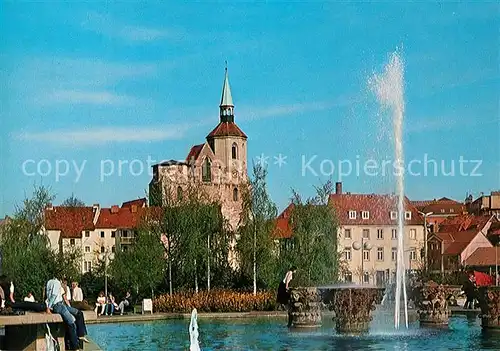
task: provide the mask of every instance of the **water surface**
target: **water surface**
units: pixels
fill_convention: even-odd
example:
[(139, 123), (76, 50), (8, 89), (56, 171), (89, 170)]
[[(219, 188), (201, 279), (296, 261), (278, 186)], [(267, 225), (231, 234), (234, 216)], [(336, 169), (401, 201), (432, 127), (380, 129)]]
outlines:
[[(282, 318), (230, 319), (218, 320), (198, 319), (200, 350), (262, 350), (301, 351), (340, 350), (344, 351), (355, 350), (401, 350), (410, 351), (431, 350), (435, 351), (460, 350), (500, 350), (500, 334), (487, 334), (481, 331), (479, 320), (475, 318), (468, 319), (464, 317), (451, 317), (449, 330), (420, 329), (417, 322), (411, 324), (408, 330), (389, 331), (391, 327), (383, 327), (377, 319), (373, 320), (371, 334), (361, 337), (337, 335), (333, 329), (333, 323), (325, 318), (324, 325), (317, 331), (290, 331), (286, 326), (286, 321)], [(104, 324), (89, 325), (89, 336), (104, 350), (189, 350), (189, 320), (168, 320), (161, 321), (138, 323)]]

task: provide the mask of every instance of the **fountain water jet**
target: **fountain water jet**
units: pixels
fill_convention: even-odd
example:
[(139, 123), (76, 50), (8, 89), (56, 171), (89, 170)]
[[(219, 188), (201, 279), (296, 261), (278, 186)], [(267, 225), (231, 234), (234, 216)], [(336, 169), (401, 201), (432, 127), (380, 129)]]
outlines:
[(395, 328), (399, 329), (400, 324), (401, 296), (401, 289), (403, 289), (405, 320), (406, 329), (408, 326), (408, 320), (405, 265), (404, 260), (404, 174), (403, 170), (404, 165), (403, 144), (402, 138), (403, 136), (404, 100), (404, 64), (397, 51), (392, 55), (382, 74), (378, 75), (374, 75), (370, 81), (371, 86), (376, 95), (381, 106), (392, 111), (395, 148), (395, 163), (399, 168), (399, 172), (395, 172), (397, 182), (398, 212), (398, 233), (396, 282), (395, 305)]
[(198, 334), (197, 314), (197, 310), (193, 309), (192, 311), (190, 325), (189, 324), (190, 344), (190, 351), (200, 351), (200, 347), (198, 341), (199, 332)]

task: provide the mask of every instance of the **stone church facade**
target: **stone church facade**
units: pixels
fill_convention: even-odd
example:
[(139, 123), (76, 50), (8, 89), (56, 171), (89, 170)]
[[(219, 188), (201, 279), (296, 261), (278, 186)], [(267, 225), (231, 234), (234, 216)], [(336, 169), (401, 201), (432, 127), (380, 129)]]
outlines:
[(247, 137), (234, 121), (234, 107), (226, 68), (225, 77), (223, 85), (219, 116), (219, 124), (208, 134), (204, 143), (192, 146), (185, 160), (181, 161), (172, 160), (153, 165), (153, 176), (149, 185), (150, 191), (150, 206), (160, 206), (170, 199), (181, 201), (189, 187), (193, 185), (202, 189), (209, 197), (211, 201), (215, 201), (221, 204), (222, 215), (227, 219), (233, 230), (238, 227), (242, 206), (242, 190), (248, 179), (247, 168)]

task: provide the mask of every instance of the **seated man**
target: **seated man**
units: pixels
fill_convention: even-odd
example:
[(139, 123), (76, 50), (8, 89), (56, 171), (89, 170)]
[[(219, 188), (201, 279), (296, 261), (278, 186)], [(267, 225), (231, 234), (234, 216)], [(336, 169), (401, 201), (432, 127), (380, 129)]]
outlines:
[(124, 309), (130, 305), (131, 297), (131, 295), (129, 291), (127, 291), (125, 298), (120, 302), (118, 306), (118, 310), (120, 311), (120, 315), (123, 315), (124, 311)]
[(35, 302), (35, 299), (32, 293), (30, 291), (27, 296), (24, 299), (25, 302)]
[(87, 333), (84, 318), (82, 312), (72, 307), (65, 304), (63, 297), (63, 289), (60, 282), (56, 277), (47, 282), (46, 293), (47, 298), (46, 303), (47, 307), (46, 312), (50, 314), (53, 312), (60, 315), (68, 329), (69, 335), (69, 348), (72, 350), (79, 350), (79, 338), (85, 342), (88, 342), (85, 336)]
[(73, 282), (72, 284), (73, 292), (73, 298), (72, 300), (76, 302), (82, 302), (83, 300), (83, 294), (82, 290), (79, 286), (77, 282)]
[[(2, 308), (10, 307), (13, 311), (26, 311), (43, 312), (46, 308), (44, 304), (30, 301), (18, 302), (15, 301), (14, 294), (15, 289), (12, 280), (8, 279), (4, 274), (0, 278), (0, 285), (4, 292), (4, 299), (2, 301)], [(9, 294), (5, 294), (8, 290)]]

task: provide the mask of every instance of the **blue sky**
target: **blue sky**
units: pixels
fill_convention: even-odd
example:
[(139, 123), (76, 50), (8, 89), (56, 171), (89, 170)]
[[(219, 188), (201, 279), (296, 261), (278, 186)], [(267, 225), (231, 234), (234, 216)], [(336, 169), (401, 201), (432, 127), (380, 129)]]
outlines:
[[(373, 73), (382, 71), (392, 52), (398, 47), (405, 64), (405, 101), (404, 144), (406, 161), (430, 159), (445, 163), (447, 172), (455, 161), (455, 176), (435, 175), (406, 176), (406, 193), (412, 200), (446, 196), (462, 200), (468, 190), (475, 195), (500, 188), (499, 99), (500, 84), (499, 49), (500, 5), (493, 3), (391, 3), (273, 2), (254, 4), (238, 2), (184, 4), (84, 2), (4, 2), (1, 9), (2, 35), (0, 39), (0, 137), (0, 216), (10, 213), (35, 183), (50, 186), (60, 202), (73, 193), (88, 204), (97, 203), (107, 206), (144, 195), (150, 179), (147, 160), (184, 159), (191, 145), (201, 142), (218, 121), (218, 108), (224, 73), (224, 63), (227, 59), (237, 124), (249, 136), (248, 149), (249, 157), (269, 156), (269, 192), (281, 210), (287, 203), (293, 187), (306, 196), (313, 194), (313, 186), (327, 179), (339, 180), (339, 172), (329, 173), (330, 164), (393, 158), (391, 117), (380, 109), (366, 82)], [(392, 176), (360, 173), (342, 177), (345, 192), (393, 192), (396, 186)], [(101, 162), (114, 165), (114, 175), (101, 177)], [(458, 163), (461, 156), (464, 160), (482, 160), (481, 164), (468, 162), (461, 176)], [(287, 158), (280, 168), (273, 159), (281, 153)], [(316, 154), (311, 166), (317, 175), (302, 167)], [(65, 175), (56, 179), (56, 163)], [(74, 165), (82, 169), (79, 178)]]

